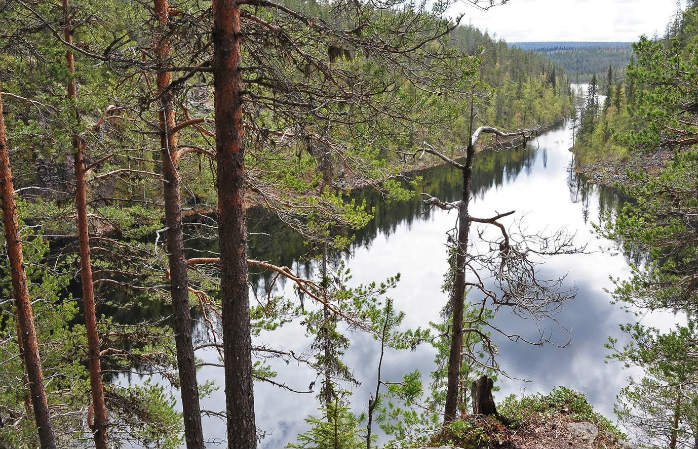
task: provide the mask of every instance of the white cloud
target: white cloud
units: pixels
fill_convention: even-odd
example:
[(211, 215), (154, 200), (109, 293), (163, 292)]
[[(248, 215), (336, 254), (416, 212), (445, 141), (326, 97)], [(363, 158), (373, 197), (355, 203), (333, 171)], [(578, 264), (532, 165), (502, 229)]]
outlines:
[(650, 36), (656, 33), (661, 35), (676, 11), (676, 0), (510, 0), (507, 4), (495, 7), (487, 11), (481, 11), (463, 2), (453, 6), (449, 15), (464, 14), (463, 23), (470, 23), (474, 26), (489, 33), (510, 42), (533, 41), (635, 41), (643, 34)]

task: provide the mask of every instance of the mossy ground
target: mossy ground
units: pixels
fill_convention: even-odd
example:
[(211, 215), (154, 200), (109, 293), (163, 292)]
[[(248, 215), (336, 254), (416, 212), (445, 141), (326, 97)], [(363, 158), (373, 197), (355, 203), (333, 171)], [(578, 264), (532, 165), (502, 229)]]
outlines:
[[(602, 415), (595, 411), (582, 394), (563, 387), (558, 387), (547, 395), (538, 394), (519, 398), (511, 396), (498, 405), (498, 411), (511, 422), (505, 424), (492, 416), (465, 416), (440, 430), (429, 442), (429, 447), (448, 446), (469, 449), (479, 449), (588, 448), (599, 448), (612, 449), (626, 447), (626, 437), (615, 425)], [(598, 434), (592, 442), (584, 441), (568, 430), (568, 423), (585, 422), (592, 423), (598, 430)]]

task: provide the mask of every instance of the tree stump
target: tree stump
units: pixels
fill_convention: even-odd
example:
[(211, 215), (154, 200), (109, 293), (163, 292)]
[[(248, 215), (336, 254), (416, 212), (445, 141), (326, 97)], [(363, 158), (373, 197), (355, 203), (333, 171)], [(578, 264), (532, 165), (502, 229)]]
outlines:
[(472, 387), (471, 391), (472, 399), (473, 414), (478, 415), (493, 415), (499, 417), (492, 394), (493, 383), (493, 379), (484, 375), (472, 383)]

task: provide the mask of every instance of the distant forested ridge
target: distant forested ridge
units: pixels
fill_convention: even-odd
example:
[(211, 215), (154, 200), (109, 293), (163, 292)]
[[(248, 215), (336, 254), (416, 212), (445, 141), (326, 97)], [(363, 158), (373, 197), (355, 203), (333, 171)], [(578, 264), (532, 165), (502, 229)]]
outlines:
[(609, 48), (626, 47), (631, 48), (632, 44), (631, 42), (597, 42), (591, 41), (587, 42), (573, 41), (557, 41), (553, 42), (547, 41), (545, 42), (516, 42), (510, 43), (510, 46), (526, 50), (531, 50), (536, 51), (554, 49), (570, 49), (593, 48)]
[(624, 69), (630, 61), (632, 53), (632, 44), (625, 42), (519, 42), (509, 44), (513, 47), (536, 52), (547, 57), (555, 63), (565, 69), (571, 81), (576, 82), (590, 82), (592, 75), (606, 74), (610, 65), (617, 77), (623, 77)]
[[(496, 40), (473, 26), (459, 26), (449, 34), (448, 41), (451, 46), (468, 54), (479, 56), (481, 80), (487, 85), (488, 94), (481, 105), (475, 123), (497, 123), (509, 128), (533, 127), (556, 120), (568, 111), (569, 99), (567, 86), (575, 80), (559, 63), (537, 52), (512, 47), (502, 40)], [(465, 129), (464, 124), (450, 128), (457, 128)]]

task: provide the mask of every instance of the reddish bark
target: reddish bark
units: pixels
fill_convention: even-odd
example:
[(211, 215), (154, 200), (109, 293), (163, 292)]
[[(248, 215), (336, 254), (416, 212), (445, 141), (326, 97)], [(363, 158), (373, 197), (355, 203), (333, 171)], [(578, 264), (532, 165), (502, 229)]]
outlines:
[[(186, 442), (188, 449), (204, 449), (204, 443), (202, 427), (198, 386), (196, 375), (195, 356), (192, 341), (192, 332), (188, 288), (187, 264), (184, 249), (182, 223), (180, 180), (177, 170), (178, 142), (175, 126), (175, 114), (171, 94), (168, 90), (172, 78), (170, 72), (160, 71), (157, 76), (158, 93), (161, 99), (159, 116), (161, 145), (162, 173), (164, 180), (163, 186), (167, 232), (167, 244), (170, 279), (170, 288), (174, 312), (173, 325), (175, 332), (175, 338)], [(166, 63), (170, 56), (170, 42), (165, 36), (164, 28), (168, 22), (169, 5), (167, 0), (154, 0), (155, 12), (163, 29), (163, 35), (158, 37), (156, 49), (160, 64)]]
[(3, 221), (10, 265), (12, 286), (15, 299), (17, 323), (20, 342), (20, 350), (23, 356), (39, 438), (42, 449), (56, 449), (55, 438), (51, 424), (43, 378), (42, 368), (34, 322), (32, 306), (29, 294), (23, 260), (22, 245), (19, 233), (14, 196), (14, 188), (7, 144), (3, 110), (2, 98), (0, 95), (0, 193), (2, 200)]
[[(73, 148), (76, 186), (75, 197), (77, 233), (78, 233), (82, 292), (85, 324), (88, 342), (89, 372), (93, 410), (94, 414), (93, 437), (97, 449), (107, 449), (107, 418), (102, 379), (99, 337), (97, 327), (96, 311), (93, 282), (87, 211), (87, 194), (85, 152), (85, 142), (79, 134), (75, 132), (72, 139)], [(71, 50), (66, 50), (66, 61), (71, 77), (67, 87), (68, 98), (74, 103), (76, 118), (78, 121), (76, 84), (74, 78), (75, 71), (74, 62), (74, 56)], [(72, 28), (69, 13), (69, 0), (63, 0), (64, 16), (64, 35), (67, 42), (72, 42)]]
[(75, 200), (76, 204), (82, 291), (85, 323), (88, 342), (89, 366), (89, 372), (92, 400), (92, 406), (94, 410), (94, 423), (93, 428), (95, 444), (98, 449), (107, 449), (107, 419), (101, 368), (99, 335), (98, 335), (94, 294), (90, 246), (88, 230), (86, 186), (85, 175), (85, 143), (79, 136), (74, 136), (73, 141), (75, 161), (76, 193)]
[(214, 22), (213, 38), (214, 44), (214, 72), (217, 181), (219, 217), (219, 235), (221, 270), (221, 290), (228, 447), (232, 449), (251, 449), (256, 447), (256, 439), (253, 392), (247, 261), (247, 236), (243, 190), (244, 178), (244, 158), (242, 114), (242, 83), (240, 71), (241, 58), (240, 47), (240, 5), (234, 0), (213, 0)]

